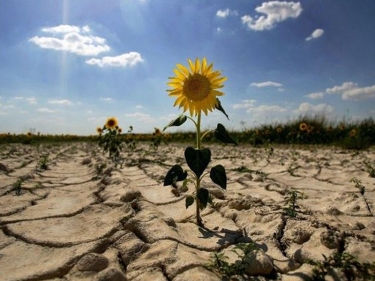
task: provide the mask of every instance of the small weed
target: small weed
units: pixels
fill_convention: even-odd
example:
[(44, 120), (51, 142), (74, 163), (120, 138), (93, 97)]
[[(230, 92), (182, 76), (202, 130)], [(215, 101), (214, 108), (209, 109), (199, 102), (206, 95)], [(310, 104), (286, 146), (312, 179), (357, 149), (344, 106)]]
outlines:
[(216, 252), (210, 255), (210, 261), (208, 265), (209, 269), (220, 273), (220, 274), (229, 278), (234, 275), (239, 275), (243, 276), (246, 274), (246, 270), (251, 263), (251, 257), (250, 253), (259, 249), (254, 243), (240, 243), (235, 245), (235, 247), (232, 251), (237, 255), (238, 259), (234, 263), (230, 263), (226, 260), (230, 259), (223, 253), (218, 253)]
[(287, 170), (290, 175), (295, 177), (299, 176), (294, 173), (301, 167), (299, 165), (293, 162), (293, 163), (290, 164)]
[(23, 161), (19, 167), (20, 168), (26, 167), (29, 163), (30, 162), (24, 161)]
[(366, 161), (363, 162), (366, 167), (366, 171), (367, 171), (370, 177), (375, 178), (375, 169), (372, 164)]
[(254, 170), (250, 169), (245, 166), (239, 166), (241, 167), (233, 168), (230, 170), (242, 173), (254, 173), (258, 175), (259, 175), (264, 178), (267, 177), (268, 174), (260, 170)]
[(49, 155), (47, 154), (43, 154), (45, 155), (41, 155), (38, 162), (38, 168), (44, 170), (46, 170), (48, 167), (49, 158), (48, 160)]
[(356, 188), (358, 188), (361, 194), (364, 195), (365, 191), (365, 187), (360, 180), (354, 177), (349, 181), (354, 183)]
[(346, 280), (350, 281), (355, 280), (375, 280), (375, 262), (371, 263), (362, 263), (357, 260), (357, 258), (350, 254), (345, 252), (341, 253), (339, 252), (335, 252), (327, 258), (324, 254), (323, 256), (325, 261), (321, 262), (309, 261), (309, 264), (314, 265), (313, 274), (313, 280), (320, 281), (324, 281), (326, 276), (329, 275), (329, 271), (332, 269), (340, 269), (345, 276)]
[(14, 184), (13, 182), (13, 190), (15, 190), (16, 195), (19, 195), (17, 196), (21, 195), (22, 185), (23, 181), (20, 177)]
[(303, 193), (297, 190), (293, 189), (291, 190), (289, 190), (286, 195), (284, 201), (285, 201), (285, 205), (289, 205), (288, 206), (284, 208), (284, 210), (285, 214), (293, 218), (297, 216), (297, 213), (300, 208), (297, 203), (297, 200), (307, 198)]

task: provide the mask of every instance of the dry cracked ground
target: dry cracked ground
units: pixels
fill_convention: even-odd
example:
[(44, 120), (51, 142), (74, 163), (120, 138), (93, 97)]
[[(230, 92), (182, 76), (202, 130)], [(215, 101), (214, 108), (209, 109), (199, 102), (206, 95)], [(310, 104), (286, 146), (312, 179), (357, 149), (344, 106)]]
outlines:
[[(208, 266), (214, 253), (225, 253), (228, 264), (234, 264), (238, 258), (232, 251), (240, 243), (253, 243), (257, 249), (252, 252), (244, 274), (233, 276), (231, 280), (311, 280), (313, 266), (307, 262), (311, 260), (318, 262), (338, 251), (350, 253), (362, 262), (375, 262), (375, 178), (369, 176), (370, 168), (375, 166), (375, 151), (349, 151), (336, 148), (306, 148), (278, 147), (271, 149), (246, 146), (211, 146), (212, 160), (208, 167), (221, 164), (225, 167), (228, 179), (227, 190), (223, 190), (211, 182), (207, 176), (202, 184), (212, 192), (213, 203), (201, 213), (205, 228), (198, 228), (195, 223), (195, 206), (185, 209), (185, 199), (192, 189), (187, 192), (163, 185), (164, 176), (175, 163), (187, 169), (184, 158), (184, 146), (178, 144), (160, 146), (157, 151), (150, 151), (147, 145), (141, 145), (133, 152), (123, 152), (124, 162), (115, 167), (95, 144), (78, 143), (74, 144), (30, 146), (24, 145), (7, 145), (0, 148), (0, 280), (132, 280), (137, 281), (230, 280)], [(300, 208), (295, 217), (286, 214), (285, 198), (290, 190), (298, 190), (305, 196), (297, 201)], [(338, 270), (333, 270), (326, 280), (339, 280), (344, 275)], [(41, 169), (39, 162), (43, 155), (48, 155), (47, 169)], [(364, 193), (351, 182), (353, 178), (366, 189)], [(22, 178), (20, 185), (14, 184)]]

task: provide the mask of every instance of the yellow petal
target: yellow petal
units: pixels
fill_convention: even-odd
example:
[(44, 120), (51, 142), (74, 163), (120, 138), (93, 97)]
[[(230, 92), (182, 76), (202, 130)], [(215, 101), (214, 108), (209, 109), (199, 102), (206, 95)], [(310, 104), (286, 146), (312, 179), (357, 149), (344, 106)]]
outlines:
[(174, 82), (167, 82), (167, 86), (168, 85), (175, 88), (181, 87), (183, 85), (179, 82), (172, 81)]
[(198, 58), (196, 58), (195, 65), (195, 71), (193, 72), (198, 73), (200, 69), (200, 62)]
[(176, 69), (173, 70), (177, 77), (176, 78), (183, 80), (186, 78), (186, 77), (183, 72), (180, 71), (182, 70)]
[(224, 93), (219, 91), (213, 90), (210, 92), (217, 96), (223, 96), (224, 94)]
[(192, 73), (196, 72), (195, 71), (195, 67), (192, 61), (193, 60), (188, 59), (188, 62)]
[(180, 71), (186, 76), (190, 75), (189, 74), (189, 71), (186, 67), (181, 64), (177, 64), (176, 67), (177, 65), (177, 69), (178, 67)]

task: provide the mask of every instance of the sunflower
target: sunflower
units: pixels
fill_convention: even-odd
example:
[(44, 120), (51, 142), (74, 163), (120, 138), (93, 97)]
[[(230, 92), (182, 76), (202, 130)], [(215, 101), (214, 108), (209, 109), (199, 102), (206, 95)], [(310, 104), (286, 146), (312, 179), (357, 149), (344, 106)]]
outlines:
[(356, 129), (352, 129), (349, 134), (351, 138), (352, 137), (355, 137), (357, 133)]
[(111, 117), (107, 119), (105, 126), (108, 129), (116, 129), (116, 126), (118, 129), (118, 122), (117, 118), (113, 117)]
[(305, 124), (304, 122), (300, 124), (299, 127), (300, 130), (303, 131), (307, 130), (307, 126), (308, 127), (306, 123)]
[(167, 84), (174, 89), (168, 90), (169, 95), (177, 98), (173, 106), (178, 106), (183, 108), (184, 112), (189, 110), (191, 116), (200, 114), (202, 110), (207, 115), (209, 111), (213, 111), (216, 107), (218, 102), (217, 97), (225, 94), (217, 90), (225, 86), (222, 84), (228, 77), (222, 77), (220, 71), (212, 71), (213, 64), (207, 65), (206, 57), (202, 59), (202, 63), (197, 57), (194, 64), (192, 60), (188, 59), (190, 70), (186, 67), (180, 64), (177, 64), (177, 68), (174, 69), (175, 77), (171, 77)]
[(99, 135), (101, 135), (103, 131), (101, 127), (97, 127), (97, 129), (96, 130)]
[(156, 135), (160, 135), (161, 133), (160, 129), (158, 128), (154, 128), (154, 134)]
[(122, 128), (118, 128), (117, 131), (120, 135), (122, 132)]

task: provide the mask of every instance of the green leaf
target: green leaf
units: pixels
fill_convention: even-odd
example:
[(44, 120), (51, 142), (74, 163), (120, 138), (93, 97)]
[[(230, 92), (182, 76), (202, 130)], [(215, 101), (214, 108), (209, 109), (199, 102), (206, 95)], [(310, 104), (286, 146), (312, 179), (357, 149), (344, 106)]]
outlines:
[(187, 196), (185, 200), (185, 203), (186, 209), (193, 204), (195, 199), (194, 198), (193, 196)]
[(210, 177), (212, 181), (216, 184), (218, 184), (221, 188), (226, 189), (227, 183), (227, 179), (226, 172), (224, 166), (220, 165), (217, 165), (213, 167), (210, 172)]
[(195, 149), (191, 147), (188, 147), (185, 151), (185, 158), (188, 165), (191, 170), (195, 173), (197, 177), (201, 176), (208, 165), (211, 159), (211, 154), (210, 150), (206, 148), (201, 150)]
[(238, 143), (232, 138), (230, 136), (223, 125), (219, 123), (217, 126), (217, 127), (214, 132), (214, 135), (216, 139), (224, 143), (232, 143), (236, 145), (238, 145)]
[(227, 118), (229, 121), (229, 118), (227, 114), (223, 108), (219, 99), (217, 98), (216, 97), (217, 102), (215, 108), (222, 112)]
[(181, 166), (179, 165), (174, 165), (167, 173), (164, 180), (164, 186), (171, 185), (178, 181), (180, 181), (185, 180), (187, 176), (187, 172), (183, 170)]
[(199, 188), (197, 191), (197, 198), (201, 209), (202, 209), (206, 208), (207, 204), (210, 200), (209, 195), (209, 191), (207, 189), (203, 188)]
[(163, 132), (164, 131), (169, 127), (175, 126), (179, 126), (183, 124), (187, 120), (187, 116), (182, 114), (183, 115), (181, 115), (175, 119), (171, 121), (168, 125), (163, 128)]

